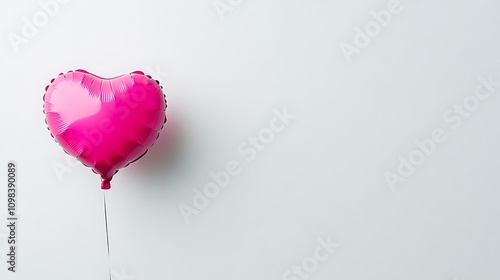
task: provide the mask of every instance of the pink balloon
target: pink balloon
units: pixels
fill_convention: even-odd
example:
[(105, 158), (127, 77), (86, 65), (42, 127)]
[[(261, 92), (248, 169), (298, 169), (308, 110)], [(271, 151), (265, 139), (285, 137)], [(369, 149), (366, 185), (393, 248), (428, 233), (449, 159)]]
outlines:
[(139, 71), (113, 78), (102, 78), (83, 70), (77, 70), (62, 74), (52, 80), (50, 85), (46, 87), (46, 92), (44, 96), (44, 111), (48, 128), (54, 138), (67, 153), (75, 157), (85, 165), (92, 168), (95, 173), (100, 174), (102, 180), (101, 189), (110, 189), (110, 182), (117, 171), (142, 157), (154, 143), (166, 120), (166, 101), (159, 82)]

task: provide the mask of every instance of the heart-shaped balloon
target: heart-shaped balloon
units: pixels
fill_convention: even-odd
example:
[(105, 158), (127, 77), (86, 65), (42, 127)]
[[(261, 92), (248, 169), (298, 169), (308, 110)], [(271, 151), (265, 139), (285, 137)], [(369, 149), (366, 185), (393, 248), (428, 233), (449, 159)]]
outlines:
[(46, 87), (46, 92), (44, 96), (44, 111), (48, 128), (55, 139), (67, 153), (75, 157), (85, 165), (92, 168), (95, 173), (100, 174), (102, 180), (101, 189), (109, 189), (112, 177), (118, 170), (141, 158), (154, 143), (166, 120), (166, 101), (159, 82), (139, 71), (113, 78), (102, 78), (83, 70), (77, 70), (62, 74), (52, 80), (50, 85)]

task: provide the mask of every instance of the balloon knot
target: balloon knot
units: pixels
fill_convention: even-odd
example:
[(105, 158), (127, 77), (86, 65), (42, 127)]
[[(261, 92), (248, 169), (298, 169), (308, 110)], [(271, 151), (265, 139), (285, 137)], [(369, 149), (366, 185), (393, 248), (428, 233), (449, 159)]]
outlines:
[(111, 177), (110, 179), (106, 178), (102, 178), (101, 189), (103, 190), (107, 190), (111, 188), (110, 181), (111, 181)]

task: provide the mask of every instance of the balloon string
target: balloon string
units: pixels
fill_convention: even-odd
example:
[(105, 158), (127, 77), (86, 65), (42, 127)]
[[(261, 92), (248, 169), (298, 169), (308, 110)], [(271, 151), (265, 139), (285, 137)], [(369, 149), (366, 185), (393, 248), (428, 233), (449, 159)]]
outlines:
[(111, 268), (110, 251), (109, 240), (108, 221), (107, 211), (106, 194), (107, 193), (103, 192), (104, 210), (105, 222), (106, 240), (107, 247), (108, 261), (108, 265), (109, 279), (112, 280)]

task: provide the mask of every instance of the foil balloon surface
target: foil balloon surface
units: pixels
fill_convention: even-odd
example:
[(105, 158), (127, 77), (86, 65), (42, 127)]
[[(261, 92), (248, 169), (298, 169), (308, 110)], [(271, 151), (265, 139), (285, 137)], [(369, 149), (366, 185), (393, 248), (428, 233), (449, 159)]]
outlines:
[(154, 143), (159, 136), (159, 132), (166, 121), (166, 104), (165, 97), (159, 82), (139, 71), (113, 78), (102, 78), (81, 69), (57, 76), (45, 89), (44, 102), (44, 112), (48, 128), (52, 136), (67, 153), (75, 157), (86, 166), (90, 167), (97, 174), (101, 176), (101, 189), (110, 189), (110, 182), (118, 170), (141, 158)]

